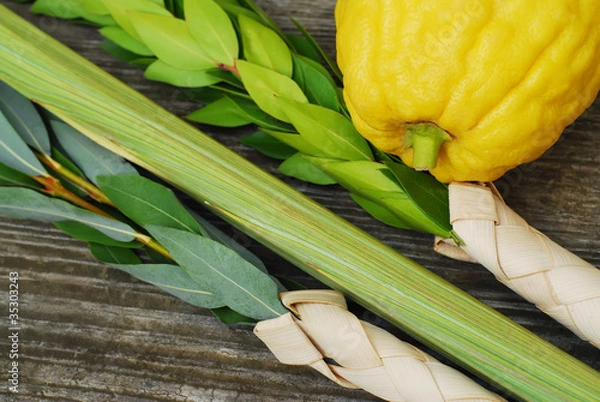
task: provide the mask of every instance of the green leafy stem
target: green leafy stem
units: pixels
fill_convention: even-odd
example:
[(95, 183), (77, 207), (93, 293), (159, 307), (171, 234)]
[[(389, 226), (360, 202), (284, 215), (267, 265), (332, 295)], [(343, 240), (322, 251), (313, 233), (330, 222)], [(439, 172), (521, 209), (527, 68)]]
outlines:
[(54, 223), (56, 227), (73, 237), (87, 242), (93, 255), (99, 260), (156, 286), (193, 305), (211, 309), (216, 316), (225, 322), (248, 322), (275, 317), (286, 312), (278, 299), (278, 292), (285, 290), (279, 281), (269, 275), (264, 265), (256, 256), (180, 203), (173, 191), (151, 179), (139, 174), (136, 168), (123, 159), (94, 143), (75, 129), (32, 103), (4, 83), (0, 82), (0, 215), (21, 219), (34, 219)]
[(223, 127), (258, 126), (258, 131), (242, 138), (242, 142), (272, 157), (281, 159), (280, 172), (291, 177), (319, 185), (339, 184), (348, 190), (353, 200), (374, 217), (391, 226), (422, 231), (460, 242), (450, 226), (447, 187), (425, 172), (417, 172), (408, 168), (395, 157), (382, 153), (360, 135), (352, 123), (342, 97), (342, 75), (337, 66), (298, 21), (292, 20), (300, 34), (285, 34), (270, 17), (251, 0), (188, 0), (170, 1), (148, 0), (105, 0), (98, 2), (75, 0), (37, 0), (31, 7), (32, 12), (94, 24), (105, 38), (101, 45), (104, 50), (127, 63), (143, 68), (148, 79), (167, 83), (183, 89), (182, 97), (204, 105), (186, 117), (197, 123)]

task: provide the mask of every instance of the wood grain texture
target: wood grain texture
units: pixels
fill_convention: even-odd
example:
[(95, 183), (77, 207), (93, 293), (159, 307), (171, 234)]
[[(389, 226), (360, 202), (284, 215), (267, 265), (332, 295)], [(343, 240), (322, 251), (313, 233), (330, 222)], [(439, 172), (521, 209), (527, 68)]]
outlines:
[[(3, 386), (0, 390), (1, 401), (200, 401), (204, 402), (255, 401), (376, 401), (364, 392), (341, 389), (306, 368), (281, 366), (246, 326), (228, 327), (218, 322), (209, 312), (191, 307), (153, 287), (94, 261), (84, 243), (70, 239), (51, 225), (0, 218), (0, 288), (2, 311), (6, 311), (9, 272), (19, 272), (21, 315), (20, 363), (21, 385), (18, 399)], [(600, 267), (600, 101), (596, 102), (588, 111), (568, 129), (560, 141), (540, 160), (511, 171), (496, 183), (510, 206), (536, 227), (565, 247)], [(339, 187), (319, 187), (284, 178), (287, 182), (375, 236), (596, 369), (600, 369), (600, 351), (581, 341), (500, 284), (480, 266), (450, 260), (433, 253), (431, 236), (386, 227), (367, 215)], [(144, 80), (142, 72), (110, 58), (97, 47), (100, 37), (93, 28), (28, 14), (28, 6), (0, 1), (84, 56), (181, 117), (193, 109), (194, 105), (176, 100), (178, 89)], [(329, 54), (334, 55), (333, 0), (264, 0), (259, 2), (286, 31), (293, 31), (290, 15), (305, 25)], [(260, 256), (271, 270), (312, 287), (322, 286), (263, 247), (199, 210), (208, 218)], [(239, 130), (218, 130), (200, 127), (230, 148), (276, 175), (277, 163), (239, 144)], [(359, 317), (390, 330), (403, 339), (409, 339), (374, 315), (352, 304)], [(9, 346), (5, 330), (0, 338), (1, 362), (5, 362)], [(445, 358), (429, 351), (446, 362)]]

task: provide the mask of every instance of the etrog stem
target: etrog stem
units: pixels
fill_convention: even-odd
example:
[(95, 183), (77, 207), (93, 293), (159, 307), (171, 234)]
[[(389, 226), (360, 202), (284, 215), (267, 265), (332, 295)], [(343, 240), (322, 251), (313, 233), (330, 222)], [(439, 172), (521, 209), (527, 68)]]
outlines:
[(413, 149), (413, 168), (419, 170), (428, 170), (432, 169), (436, 166), (439, 151), (442, 144), (451, 139), (450, 135), (438, 126), (432, 123), (420, 123), (416, 124), (412, 124), (407, 127), (407, 133), (405, 139), (405, 146)]

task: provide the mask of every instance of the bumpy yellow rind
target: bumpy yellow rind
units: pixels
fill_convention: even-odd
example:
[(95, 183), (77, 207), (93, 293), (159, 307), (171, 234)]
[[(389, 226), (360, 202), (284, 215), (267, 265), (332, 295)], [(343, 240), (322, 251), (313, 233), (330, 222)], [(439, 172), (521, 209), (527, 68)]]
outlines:
[(461, 181), (490, 181), (501, 177), (507, 170), (536, 159), (558, 140), (565, 127), (583, 113), (596, 97), (600, 88), (600, 25), (597, 20), (600, 4), (597, 0), (518, 0), (514, 1), (488, 0), (339, 0), (336, 7), (337, 39), (337, 59), (344, 76), (344, 96), (356, 127), (366, 138), (383, 151), (398, 155), (411, 166), (413, 150), (403, 145), (406, 123), (434, 122), (454, 138), (441, 147), (436, 167), (430, 172), (442, 182)]

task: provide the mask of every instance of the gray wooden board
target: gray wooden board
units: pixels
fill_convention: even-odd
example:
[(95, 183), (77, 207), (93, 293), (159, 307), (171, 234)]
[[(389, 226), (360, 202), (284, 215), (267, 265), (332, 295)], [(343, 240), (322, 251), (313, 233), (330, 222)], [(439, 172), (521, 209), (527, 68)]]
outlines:
[[(9, 272), (19, 272), (21, 318), (20, 347), (20, 394), (8, 394), (5, 381), (0, 391), (1, 401), (222, 401), (368, 401), (377, 399), (363, 392), (342, 389), (308, 369), (280, 365), (253, 335), (249, 326), (224, 326), (208, 312), (185, 304), (153, 287), (96, 262), (90, 255), (84, 243), (70, 239), (51, 225), (0, 218), (0, 290), (2, 306), (6, 306)], [(600, 104), (598, 100), (578, 121), (568, 128), (561, 140), (540, 160), (510, 172), (497, 183), (509, 205), (536, 227), (567, 248), (596, 265), (600, 266), (600, 175)], [(433, 253), (431, 236), (389, 228), (371, 218), (354, 204), (343, 190), (337, 187), (319, 187), (284, 178), (287, 182), (349, 220), (554, 344), (600, 370), (600, 351), (581, 341), (500, 284), (480, 266), (450, 260)], [(94, 28), (29, 14), (26, 5), (0, 1), (95, 63), (180, 116), (192, 110), (194, 106), (177, 100), (178, 89), (144, 80), (142, 73), (111, 58), (98, 48), (100, 37)], [(292, 16), (305, 25), (330, 54), (334, 54), (333, 0), (265, 0), (259, 2), (286, 31), (294, 30), (288, 17)], [(265, 248), (200, 210), (208, 218), (259, 255), (271, 270), (314, 288), (321, 285)], [(232, 149), (277, 176), (277, 163), (240, 144), (240, 130), (218, 130), (202, 127), (207, 132)], [(390, 330), (403, 339), (409, 339), (382, 320), (357, 306), (351, 305), (358, 316)], [(7, 361), (9, 344), (4, 324), (0, 345), (2, 363)], [(5, 379), (7, 366), (3, 363), (1, 369)], [(451, 365), (444, 357), (428, 351)]]

